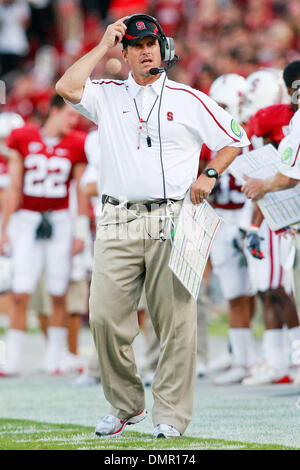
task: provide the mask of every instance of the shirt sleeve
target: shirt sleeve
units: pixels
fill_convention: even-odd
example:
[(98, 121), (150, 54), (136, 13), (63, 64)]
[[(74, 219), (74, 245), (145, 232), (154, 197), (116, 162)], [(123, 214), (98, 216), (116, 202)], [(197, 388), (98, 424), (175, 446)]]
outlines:
[(203, 93), (199, 92), (197, 94), (198, 102), (197, 111), (197, 119), (199, 127), (199, 133), (202, 140), (210, 150), (217, 151), (226, 146), (239, 147), (244, 147), (250, 144), (246, 133), (242, 127), (238, 124), (236, 120), (213, 100)]
[(82, 97), (80, 103), (74, 104), (65, 99), (65, 102), (70, 105), (80, 113), (90, 120), (97, 124), (98, 124), (99, 120), (99, 108), (98, 103), (99, 97), (97, 93), (96, 94), (95, 84), (88, 78), (85, 84)]
[(98, 131), (93, 131), (88, 134), (88, 135), (85, 142), (85, 151), (88, 161), (89, 165), (90, 165), (95, 168), (98, 168), (100, 163), (100, 149)]
[[(281, 160), (279, 172), (288, 177), (300, 180), (300, 128), (295, 121), (291, 127), (291, 131), (289, 135), (282, 140), (279, 146), (278, 150), (280, 154)], [(298, 117), (300, 118), (300, 113)], [(295, 113), (298, 114), (299, 112)], [(300, 121), (300, 119), (297, 120)]]

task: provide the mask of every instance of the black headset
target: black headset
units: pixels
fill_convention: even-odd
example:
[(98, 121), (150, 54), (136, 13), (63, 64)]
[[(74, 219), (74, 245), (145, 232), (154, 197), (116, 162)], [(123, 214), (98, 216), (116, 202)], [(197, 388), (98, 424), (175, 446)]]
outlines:
[(157, 26), (160, 36), (159, 41), (162, 61), (172, 61), (175, 56), (175, 46), (173, 38), (167, 37), (166, 36), (156, 18), (149, 15), (143, 14), (134, 14), (125, 20), (124, 19), (124, 24), (128, 27), (129, 24), (137, 19), (142, 20), (144, 19), (153, 23)]

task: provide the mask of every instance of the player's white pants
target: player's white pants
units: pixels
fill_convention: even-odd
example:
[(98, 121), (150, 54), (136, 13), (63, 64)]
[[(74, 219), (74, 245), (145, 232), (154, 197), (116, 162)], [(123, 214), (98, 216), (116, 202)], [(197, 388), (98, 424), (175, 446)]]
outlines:
[(280, 287), (285, 287), (287, 291), (286, 280), (280, 259), (280, 244), (286, 243), (285, 239), (271, 231), (264, 220), (259, 231), (259, 235), (264, 238), (261, 242), (261, 249), (264, 255), (264, 259), (260, 260), (255, 259), (250, 254), (247, 254), (251, 284), (255, 292), (264, 292), (270, 289), (276, 289)]
[(214, 271), (218, 277), (221, 285), (222, 292), (226, 300), (234, 299), (244, 295), (250, 295), (251, 293), (247, 267), (240, 265), (241, 259), (241, 255), (234, 247), (233, 240), (240, 237), (239, 232), (238, 223), (243, 209), (239, 210), (223, 210), (217, 209), (218, 214), (224, 218), (217, 232), (213, 242), (210, 254), (212, 266)]
[(65, 294), (67, 289), (70, 274), (71, 258), (72, 236), (72, 225), (69, 213), (67, 210), (54, 211), (49, 214), (49, 219), (52, 225), (53, 231), (51, 239), (47, 240), (35, 240), (35, 234), (36, 230), (41, 220), (41, 214), (36, 212), (21, 209), (18, 213), (16, 228), (17, 232), (13, 245), (13, 275), (12, 290), (16, 293), (26, 293), (30, 294), (34, 291), (43, 269), (45, 272), (47, 291), (51, 294), (57, 296), (61, 296)]

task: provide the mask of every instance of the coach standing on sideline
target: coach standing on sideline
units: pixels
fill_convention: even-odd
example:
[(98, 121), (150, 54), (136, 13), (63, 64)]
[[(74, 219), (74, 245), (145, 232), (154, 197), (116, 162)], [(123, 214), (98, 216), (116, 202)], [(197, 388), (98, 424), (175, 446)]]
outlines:
[[(192, 416), (196, 354), (196, 303), (167, 266), (172, 245), (167, 238), (169, 217), (178, 215), (185, 194), (189, 189), (192, 202), (197, 205), (210, 194), (218, 176), (233, 160), (244, 146), (249, 144), (248, 139), (233, 118), (204, 94), (185, 85), (170, 81), (160, 67), (162, 59), (167, 58), (166, 38), (157, 20), (146, 15), (139, 14), (123, 18), (108, 26), (102, 39), (98, 45), (69, 68), (57, 84), (57, 92), (73, 105), (78, 111), (99, 125), (99, 136), (101, 144), (100, 185), (102, 192), (103, 212), (96, 238), (90, 300), (90, 322), (99, 358), (102, 383), (105, 395), (111, 406), (110, 413), (96, 426), (96, 434), (102, 436), (120, 436), (126, 425), (140, 422), (146, 415), (143, 385), (137, 372), (131, 345), (138, 332), (136, 311), (144, 280), (148, 305), (155, 330), (160, 340), (161, 349), (159, 363), (152, 387), (154, 399), (153, 413), (154, 437), (175, 437), (183, 434)], [(101, 80), (91, 81), (89, 77), (96, 65), (110, 49), (123, 42), (123, 57), (132, 69), (126, 81)], [(203, 142), (218, 153), (209, 165), (210, 171), (196, 179), (200, 150)], [(127, 230), (127, 237), (117, 237), (117, 230)]]

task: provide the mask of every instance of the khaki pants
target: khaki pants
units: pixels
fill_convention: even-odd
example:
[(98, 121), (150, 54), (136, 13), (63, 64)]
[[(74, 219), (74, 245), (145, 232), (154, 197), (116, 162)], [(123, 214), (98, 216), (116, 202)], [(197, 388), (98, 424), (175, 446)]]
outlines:
[(149, 374), (153, 374), (156, 370), (158, 364), (160, 352), (160, 342), (156, 334), (151, 321), (150, 315), (147, 309), (147, 316), (146, 320), (145, 331), (143, 332), (145, 344), (144, 361), (143, 365), (140, 370), (141, 375), (145, 376)]
[[(205, 286), (201, 285), (199, 295), (197, 301), (197, 362), (206, 365), (208, 361), (208, 321), (209, 303), (206, 298)], [(140, 371), (143, 377), (156, 371), (160, 352), (160, 343), (155, 333), (150, 317), (149, 311), (146, 305), (146, 302), (143, 302), (144, 309), (147, 313), (146, 326), (144, 334), (145, 342), (144, 363)]]
[[(152, 324), (149, 313), (146, 300), (145, 293), (144, 289), (143, 289), (141, 298), (138, 307), (138, 309), (144, 310), (147, 314), (145, 331), (143, 333), (143, 337), (145, 341), (144, 361), (144, 365), (141, 367), (140, 372), (142, 376), (151, 373), (155, 372), (158, 362), (160, 350), (160, 343), (157, 337)], [(86, 374), (92, 377), (96, 378), (100, 380), (101, 378), (98, 359), (98, 356), (95, 350), (89, 360), (87, 366), (86, 370)]]
[[(196, 320), (196, 302), (172, 273), (168, 265), (171, 249), (170, 240), (158, 241), (159, 233), (165, 223), (160, 217), (165, 215), (166, 206), (161, 206), (150, 213), (158, 218), (136, 218), (140, 213), (138, 209), (130, 213), (124, 208), (119, 209), (106, 203), (97, 234), (94, 250), (94, 262), (90, 296), (90, 323), (99, 359), (102, 385), (106, 398), (111, 405), (111, 413), (120, 418), (126, 418), (136, 414), (145, 408), (145, 402), (143, 385), (137, 371), (132, 347), (132, 343), (139, 331), (136, 312), (141, 294), (144, 281), (147, 301), (155, 331), (160, 341), (160, 357), (152, 387), (154, 402), (152, 416), (154, 425), (163, 423), (175, 426), (180, 432), (184, 432), (192, 417), (195, 376), (197, 327)], [(172, 205), (175, 216), (179, 214), (181, 202)]]

